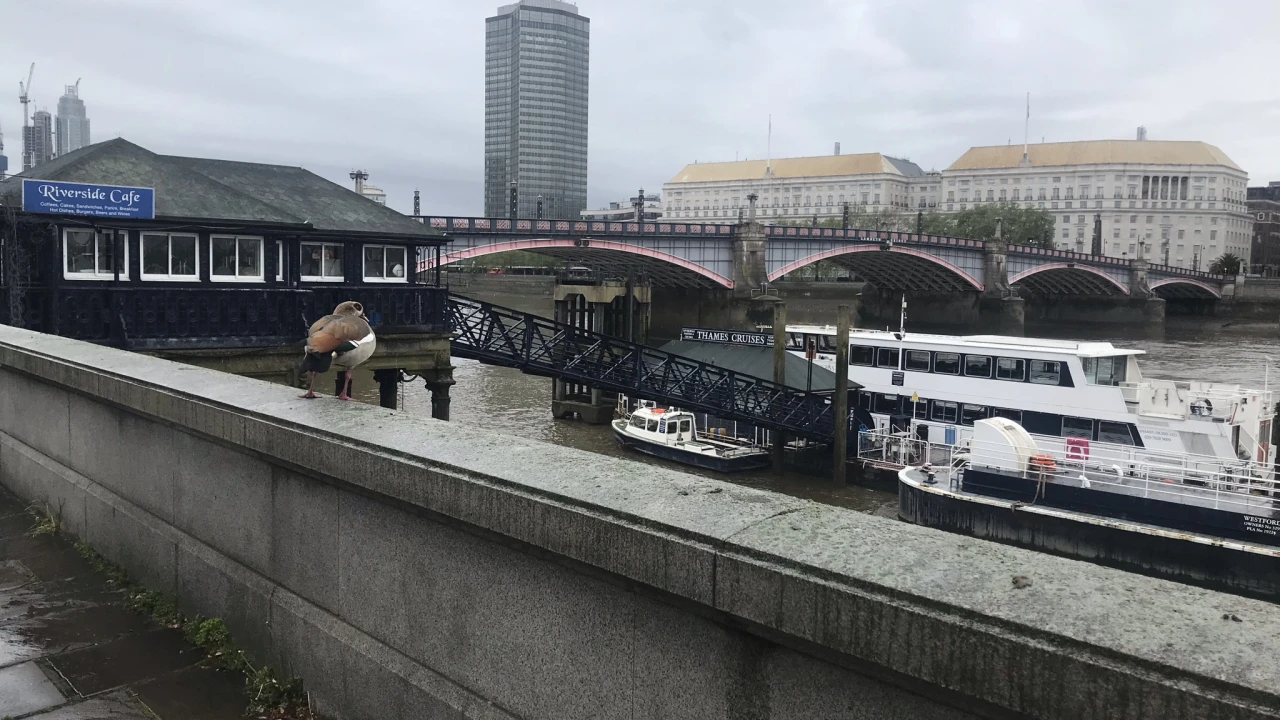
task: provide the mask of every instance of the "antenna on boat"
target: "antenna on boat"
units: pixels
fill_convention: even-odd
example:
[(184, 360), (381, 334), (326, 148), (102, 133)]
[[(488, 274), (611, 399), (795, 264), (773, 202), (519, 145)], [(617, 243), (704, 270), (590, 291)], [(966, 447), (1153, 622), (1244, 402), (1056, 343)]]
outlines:
[(901, 303), (900, 322), (899, 333), (900, 337), (905, 336), (905, 318), (907, 306), (907, 301), (904, 291)]

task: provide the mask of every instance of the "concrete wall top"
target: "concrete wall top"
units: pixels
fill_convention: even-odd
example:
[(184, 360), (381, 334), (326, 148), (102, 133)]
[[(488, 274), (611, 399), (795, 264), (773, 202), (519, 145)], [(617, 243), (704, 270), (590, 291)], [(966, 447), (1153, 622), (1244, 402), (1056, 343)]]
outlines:
[[(814, 654), (904, 683), (964, 696), (982, 706), (1038, 717), (1195, 717), (1197, 708), (1211, 708), (1213, 717), (1280, 717), (1280, 606), (991, 543), (687, 474), (360, 404), (301, 400), (294, 389), (0, 325), (0, 366), (84, 394), (297, 469), (353, 486), (365, 494), (418, 508), (647, 586), (676, 602), (694, 602), (718, 618)], [(1012, 577), (1027, 576), (1033, 585), (1015, 590)], [(0, 400), (20, 409), (22, 397)]]

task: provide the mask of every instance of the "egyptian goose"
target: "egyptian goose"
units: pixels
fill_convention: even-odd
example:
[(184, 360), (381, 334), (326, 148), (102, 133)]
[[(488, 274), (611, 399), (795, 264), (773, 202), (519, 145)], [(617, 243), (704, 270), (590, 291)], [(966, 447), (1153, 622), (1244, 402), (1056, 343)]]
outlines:
[(345, 372), (346, 376), (342, 391), (337, 398), (341, 400), (350, 400), (348, 393), (351, 381), (351, 370), (366, 361), (373, 353), (376, 347), (376, 339), (359, 302), (348, 301), (340, 304), (335, 308), (334, 313), (321, 318), (311, 326), (303, 360), (300, 366), (300, 372), (309, 372), (311, 376), (307, 393), (300, 397), (307, 399), (313, 399), (319, 396), (313, 391), (316, 375), (327, 371), (331, 365)]

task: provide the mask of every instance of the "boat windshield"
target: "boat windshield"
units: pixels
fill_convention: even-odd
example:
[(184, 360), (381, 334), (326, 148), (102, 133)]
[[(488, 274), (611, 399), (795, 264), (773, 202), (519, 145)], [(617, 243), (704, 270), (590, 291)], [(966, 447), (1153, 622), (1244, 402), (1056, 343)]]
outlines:
[(1088, 383), (1097, 385), (1112, 386), (1118, 386), (1126, 380), (1126, 370), (1129, 356), (1116, 356), (1092, 358), (1088, 357), (1082, 358), (1085, 377)]

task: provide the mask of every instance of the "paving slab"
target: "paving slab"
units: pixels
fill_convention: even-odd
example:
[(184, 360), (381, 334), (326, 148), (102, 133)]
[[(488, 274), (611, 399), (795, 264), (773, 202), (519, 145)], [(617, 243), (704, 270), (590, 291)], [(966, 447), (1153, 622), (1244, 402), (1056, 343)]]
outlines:
[(125, 593), (92, 568), (69, 539), (60, 534), (33, 535), (34, 520), (19, 499), (0, 487), (0, 718), (63, 720), (226, 720), (243, 717), (248, 703), (241, 677), (197, 665), (206, 658), (202, 651), (185, 640), (181, 633), (124, 607)]
[(56, 686), (35, 662), (27, 662), (0, 669), (0, 717), (11, 716), (15, 717), (63, 704), (67, 700)]

